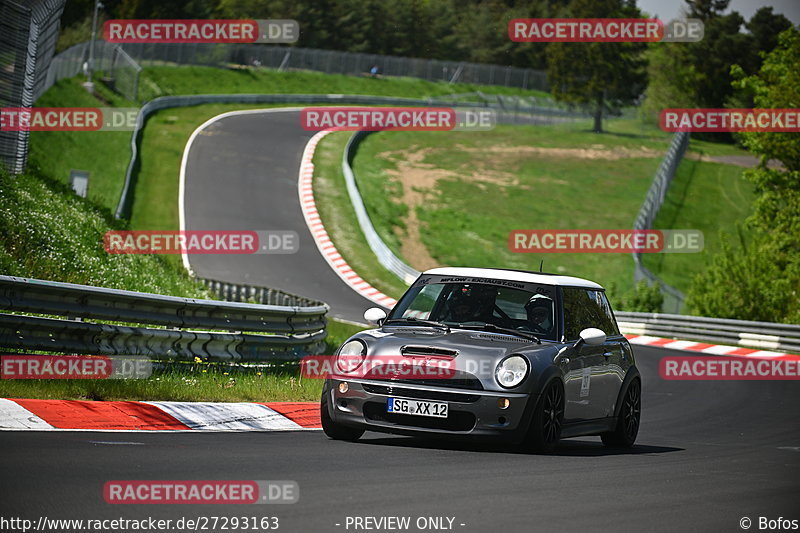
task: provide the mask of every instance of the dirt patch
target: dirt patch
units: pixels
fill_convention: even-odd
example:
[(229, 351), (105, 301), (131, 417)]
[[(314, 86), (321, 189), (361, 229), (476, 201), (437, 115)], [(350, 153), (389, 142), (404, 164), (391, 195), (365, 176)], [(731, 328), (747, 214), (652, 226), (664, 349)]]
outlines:
[(406, 152), (395, 151), (381, 154), (386, 159), (396, 159), (397, 169), (387, 169), (387, 174), (402, 184), (403, 195), (399, 201), (408, 206), (408, 213), (404, 220), (405, 232), (400, 227), (395, 227), (395, 233), (400, 241), (400, 253), (413, 268), (422, 271), (441, 265), (430, 255), (421, 238), (420, 223), (415, 209), (424, 203), (439, 179), (455, 176), (454, 172), (444, 169), (436, 169), (433, 165), (422, 162), (431, 149), (424, 150), (410, 150)]
[(495, 146), (484, 148), (476, 148), (460, 147), (463, 151), (474, 153), (506, 154), (521, 155), (539, 155), (547, 157), (596, 160), (615, 160), (631, 158), (654, 158), (663, 156), (663, 152), (643, 146), (639, 148), (632, 148), (618, 147), (610, 149), (602, 145), (593, 145), (588, 148), (561, 148), (526, 146)]
[[(400, 243), (400, 253), (411, 266), (418, 270), (426, 270), (440, 265), (430, 254), (421, 239), (421, 224), (416, 212), (417, 207), (432, 203), (437, 181), (444, 179), (459, 179), (485, 189), (490, 184), (505, 187), (509, 186), (531, 190), (530, 186), (521, 184), (518, 176), (513, 173), (500, 170), (509, 166), (510, 160), (524, 159), (532, 156), (595, 160), (615, 160), (627, 158), (654, 158), (663, 157), (663, 152), (645, 147), (635, 148), (608, 148), (599, 144), (584, 148), (552, 148), (529, 146), (511, 146), (471, 147), (460, 145), (454, 147), (463, 152), (483, 155), (478, 158), (470, 158), (469, 166), (455, 170), (438, 168), (424, 160), (438, 149), (413, 146), (406, 150), (383, 151), (378, 157), (394, 162), (397, 168), (385, 170), (387, 174), (402, 185), (403, 195), (397, 201), (408, 206), (408, 214), (404, 220), (405, 230), (394, 228)], [(566, 185), (568, 181), (550, 177), (541, 177), (537, 182), (553, 185)]]

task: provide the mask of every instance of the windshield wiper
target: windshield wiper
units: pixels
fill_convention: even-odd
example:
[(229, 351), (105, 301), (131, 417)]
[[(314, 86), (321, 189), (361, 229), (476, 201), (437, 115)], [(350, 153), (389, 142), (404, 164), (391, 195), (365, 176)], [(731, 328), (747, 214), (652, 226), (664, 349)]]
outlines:
[(482, 325), (467, 325), (463, 326), (459, 324), (459, 326), (468, 329), (472, 328), (505, 333), (528, 339), (534, 341), (538, 344), (542, 344), (540, 338), (532, 333), (509, 328), (502, 327), (491, 323), (486, 323)]
[(405, 317), (407, 318), (388, 319), (384, 321), (383, 326), (384, 326), (390, 323), (410, 323), (413, 325), (426, 326), (430, 326), (440, 328), (445, 330), (449, 335), (450, 331), (450, 326), (444, 323), (435, 321), (418, 319), (414, 317)]

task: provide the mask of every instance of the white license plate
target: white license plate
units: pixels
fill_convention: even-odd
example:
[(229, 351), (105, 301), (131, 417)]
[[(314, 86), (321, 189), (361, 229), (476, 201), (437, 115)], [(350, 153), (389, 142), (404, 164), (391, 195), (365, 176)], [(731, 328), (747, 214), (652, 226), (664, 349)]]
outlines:
[(387, 412), (392, 413), (431, 417), (442, 418), (447, 418), (448, 414), (448, 403), (442, 403), (395, 398), (388, 398), (387, 407)]

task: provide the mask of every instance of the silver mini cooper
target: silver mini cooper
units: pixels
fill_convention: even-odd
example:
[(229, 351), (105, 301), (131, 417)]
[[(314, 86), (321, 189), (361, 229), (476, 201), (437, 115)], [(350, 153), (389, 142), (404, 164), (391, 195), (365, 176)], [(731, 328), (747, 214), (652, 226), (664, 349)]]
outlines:
[(631, 447), (640, 428), (641, 382), (630, 344), (620, 332), (602, 286), (580, 278), (512, 270), (465, 268), (439, 268), (423, 272), (388, 315), (378, 307), (366, 311), (365, 318), (379, 327), (353, 335), (335, 352), (334, 370), (325, 381), (321, 399), (321, 418), (324, 431), (330, 439), (357, 440), (366, 430), (420, 436), (487, 437), (524, 445), (529, 451), (551, 452), (561, 438), (598, 434), (607, 446)]

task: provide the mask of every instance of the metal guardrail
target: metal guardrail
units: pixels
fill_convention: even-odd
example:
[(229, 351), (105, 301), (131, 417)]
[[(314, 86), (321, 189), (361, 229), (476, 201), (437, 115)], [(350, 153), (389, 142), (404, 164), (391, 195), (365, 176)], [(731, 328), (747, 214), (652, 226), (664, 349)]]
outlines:
[[(135, 176), (139, 164), (138, 147), (145, 121), (150, 114), (164, 109), (214, 103), (273, 104), (331, 104), (354, 105), (380, 105), (477, 108), (495, 109), (485, 102), (466, 102), (428, 99), (424, 100), (396, 97), (386, 97), (362, 95), (316, 94), (225, 94), (221, 95), (195, 95), (159, 97), (148, 102), (140, 109), (131, 139), (131, 157), (126, 172), (124, 184), (115, 214), (116, 218), (129, 218), (133, 200), (132, 191), (135, 187)], [(531, 107), (526, 108), (523, 114), (517, 115), (513, 112), (500, 110), (497, 114), (497, 122), (526, 123), (561, 122), (572, 119), (586, 117), (583, 113), (550, 107)]]
[(281, 290), (242, 284), (206, 279), (199, 279), (213, 292), (223, 300), (231, 302), (251, 302), (268, 305), (311, 307), (323, 305), (322, 302), (308, 298), (288, 293)]
[[(690, 133), (686, 132), (679, 132), (674, 135), (667, 153), (658, 169), (641, 208), (634, 223), (634, 230), (650, 230), (665, 199), (667, 191), (689, 144)], [(676, 313), (680, 312), (685, 300), (685, 295), (677, 289), (667, 284), (642, 264), (641, 253), (635, 252), (632, 254), (634, 262), (634, 282), (637, 283), (645, 278), (650, 284), (659, 283), (664, 297), (662, 310)]]
[(800, 353), (800, 325), (736, 320), (671, 314), (626, 312), (615, 312), (620, 328), (624, 333), (640, 335), (649, 335), (726, 344), (769, 350), (779, 350)]
[(365, 205), (359, 191), (351, 165), (357, 146), (361, 139), (367, 136), (370, 132), (358, 131), (349, 140), (344, 151), (342, 163), (342, 168), (349, 196), (354, 209), (361, 229), (372, 251), (380, 263), (388, 270), (397, 276), (409, 286), (419, 277), (420, 272), (408, 265), (395, 255), (378, 234), (373, 225), (366, 210)]
[[(201, 358), (212, 361), (255, 361), (296, 359), (305, 354), (317, 353), (324, 348), (327, 304), (306, 300), (309, 305), (268, 305), (175, 297), (0, 275), (0, 310), (60, 316), (68, 320), (13, 314), (0, 314), (0, 346), (8, 348), (42, 350), (54, 352), (117, 355), (145, 355), (155, 359), (171, 360)], [(86, 319), (128, 323), (134, 326), (90, 323)], [(139, 327), (140, 324), (165, 326), (170, 329)], [(218, 331), (190, 331), (185, 328), (199, 328)], [(260, 335), (248, 332), (269, 333)]]

